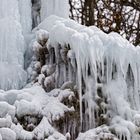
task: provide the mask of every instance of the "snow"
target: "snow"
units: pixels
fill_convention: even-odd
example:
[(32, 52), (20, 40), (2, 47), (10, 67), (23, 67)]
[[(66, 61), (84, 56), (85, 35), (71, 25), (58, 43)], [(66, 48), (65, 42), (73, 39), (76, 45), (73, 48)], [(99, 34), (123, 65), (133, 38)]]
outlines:
[(55, 139), (62, 140), (67, 140), (66, 137), (61, 134), (57, 132), (56, 132), (52, 135), (48, 137), (50, 138), (44, 140), (57, 140)]
[(112, 134), (110, 132), (107, 126), (100, 126), (102, 127), (98, 127), (94, 129), (88, 130), (88, 131), (84, 133), (80, 133), (78, 138), (75, 140), (86, 140), (97, 139), (95, 140), (105, 139), (118, 140), (117, 137), (116, 137)]
[[(18, 4), (19, 4), (17, 0), (3, 0), (1, 1), (0, 10), (0, 68), (1, 66), (0, 73), (0, 80), (1, 78), (0, 84), (0, 88), (3, 89), (7, 90), (13, 88), (13, 89), (16, 88), (16, 89), (20, 88), (24, 86), (26, 82), (26, 73), (23, 68), (24, 66), (24, 61), (25, 43), (24, 38), (22, 32), (22, 28), (20, 22), (20, 17)], [(6, 6), (11, 6), (9, 7)]]
[[(59, 133), (53, 128), (51, 123), (56, 120), (61, 119), (59, 118), (63, 117), (66, 112), (72, 112), (74, 111), (73, 107), (68, 107), (62, 103), (61, 104), (62, 99), (67, 98), (69, 99), (69, 97), (74, 95), (72, 91), (70, 90), (60, 90), (59, 88), (59, 93), (58, 95), (58, 90), (52, 90), (51, 93), (47, 93), (43, 90), (41, 86), (34, 86), (30, 88), (25, 88), (22, 90), (10, 90), (6, 92), (0, 92), (3, 97), (3, 101), (0, 102), (0, 111), (1, 109), (0, 116), (0, 133), (3, 139), (9, 139), (9, 138), (11, 134), (11, 139), (32, 139), (36, 137), (38, 139), (43, 139), (47, 136), (50, 140), (54, 137), (63, 138), (64, 140), (67, 139), (63, 135)], [(29, 119), (29, 127), (31, 124), (35, 127), (33, 131), (30, 132), (26, 130), (25, 131), (19, 122), (21, 117), (26, 117), (26, 119)], [(36, 116), (41, 117), (41, 121), (40, 122), (36, 127), (32, 124), (35, 120), (36, 123), (36, 119), (32, 119), (31, 116)], [(7, 97), (10, 97), (6, 95), (12, 95), (16, 99), (9, 98)], [(16, 124), (17, 120), (18, 118), (19, 120), (18, 124)], [(8, 102), (5, 101), (7, 100)], [(51, 136), (50, 138), (48, 137)]]
[(31, 8), (31, 0), (1, 0), (0, 11), (0, 65), (1, 69), (0, 70), (0, 77), (1, 79), (0, 84), (0, 88), (5, 90), (12, 89), (17, 89), (21, 88), (26, 84), (27, 76), (27, 75), (24, 69), (24, 60), (25, 50), (28, 44), (30, 39), (27, 38), (32, 38), (30, 34), (31, 34), (32, 25)]
[(48, 40), (49, 36), (49, 33), (47, 31), (43, 30), (40, 30), (36, 32), (36, 37), (37, 41)]
[[(50, 101), (43, 110), (44, 113), (43, 114), (44, 116), (48, 116), (46, 117), (51, 119), (49, 121), (59, 120), (60, 118), (64, 116), (65, 112), (70, 112), (74, 111), (74, 108), (73, 107), (69, 108), (68, 108), (64, 105), (56, 100), (51, 99), (51, 103)], [(54, 105), (55, 103), (55, 107)]]
[(2, 118), (6, 116), (7, 114), (11, 116), (13, 118), (15, 115), (15, 107), (11, 105), (10, 106), (7, 102), (1, 101), (0, 104), (0, 108), (1, 112), (0, 113), (0, 117), (2, 117)]

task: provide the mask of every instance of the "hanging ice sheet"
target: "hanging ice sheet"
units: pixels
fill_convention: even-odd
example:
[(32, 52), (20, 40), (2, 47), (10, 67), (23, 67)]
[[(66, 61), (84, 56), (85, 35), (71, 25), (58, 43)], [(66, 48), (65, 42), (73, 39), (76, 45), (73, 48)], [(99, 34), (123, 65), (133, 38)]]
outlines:
[(18, 1), (16, 0), (1, 0), (0, 3), (0, 19), (1, 19), (5, 17), (12, 17), (17, 20), (19, 21), (20, 19), (18, 8)]
[(13, 18), (4, 18), (0, 20), (0, 88), (7, 90), (13, 88), (18, 88), (22, 87), (23, 84), (24, 86), (26, 79), (26, 73), (23, 69), (24, 61), (24, 40), (23, 36), (21, 32), (21, 27), (19, 23)]
[(69, 16), (69, 7), (68, 0), (41, 0), (41, 19), (42, 21), (47, 17), (51, 15), (56, 15), (64, 18), (68, 18)]

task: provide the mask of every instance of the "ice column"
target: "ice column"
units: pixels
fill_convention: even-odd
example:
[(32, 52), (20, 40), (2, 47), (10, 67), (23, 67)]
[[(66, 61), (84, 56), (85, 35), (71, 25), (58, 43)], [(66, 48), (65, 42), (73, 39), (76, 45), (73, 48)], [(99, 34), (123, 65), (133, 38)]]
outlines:
[(25, 35), (31, 32), (32, 27), (32, 23), (31, 8), (31, 0), (19, 0), (19, 6), (20, 20), (22, 26), (23, 34)]
[(24, 43), (24, 38), (22, 34), (22, 30), (20, 22), (20, 17), (18, 4), (18, 0), (1, 0), (0, 9), (0, 89), (9, 90), (7, 89), (21, 88), (26, 82), (26, 73), (23, 68), (24, 64), (24, 50), (25, 52)]
[(41, 21), (42, 21), (47, 17), (51, 15), (56, 15), (64, 18), (68, 18), (69, 16), (69, 5), (68, 0), (41, 0), (41, 13), (40, 11), (41, 15)]

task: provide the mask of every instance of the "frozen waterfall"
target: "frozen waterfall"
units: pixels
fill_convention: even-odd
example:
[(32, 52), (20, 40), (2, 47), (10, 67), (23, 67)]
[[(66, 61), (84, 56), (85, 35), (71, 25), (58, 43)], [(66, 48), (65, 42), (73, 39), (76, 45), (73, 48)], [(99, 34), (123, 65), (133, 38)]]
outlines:
[(26, 82), (26, 73), (23, 68), (24, 66), (24, 61), (25, 43), (24, 38), (22, 32), (23, 32), (22, 27), (20, 22), (19, 5), (18, 0), (1, 0), (0, 9), (0, 80), (0, 88), (3, 89), (7, 90), (13, 88), (21, 88)]
[(65, 18), (69, 18), (69, 7), (68, 0), (41, 0), (41, 12), (40, 10), (41, 17), (41, 21), (42, 21), (46, 18), (51, 15), (55, 15)]
[[(86, 140), (95, 139), (99, 140), (103, 139), (110, 140), (140, 140), (140, 62), (140, 49), (135, 47), (116, 33), (106, 34), (96, 27), (93, 26), (89, 27), (83, 26), (68, 18), (68, 1), (64, 0), (1, 0), (0, 11), (0, 139), (7, 137), (7, 139), (42, 139), (53, 140), (57, 139), (68, 140)], [(26, 48), (27, 38), (31, 43), (31, 63), (26, 72), (24, 69), (24, 62), (29, 56), (24, 60)], [(27, 87), (20, 90), (14, 90), (21, 88), (26, 85), (27, 77), (27, 71), (30, 82)], [(31, 32), (33, 26), (37, 27)], [(33, 35), (33, 41), (31, 39)]]
[[(51, 88), (56, 87), (64, 87), (72, 82), (75, 86), (76, 84), (78, 90), (80, 103), (80, 107), (81, 127), (79, 131), (86, 131), (101, 125), (108, 125), (109, 130), (105, 131), (110, 131), (117, 136), (121, 140), (124, 138), (128, 140), (138, 140), (137, 133), (139, 126), (139, 120), (140, 112), (139, 113), (140, 104), (140, 49), (135, 47), (126, 40), (122, 38), (119, 34), (115, 33), (105, 34), (99, 29), (93, 26), (89, 27), (84, 26), (80, 25), (73, 21), (68, 19), (59, 18), (55, 16), (51, 16), (44, 20), (37, 28), (49, 32), (49, 38), (48, 42), (46, 46), (48, 50), (46, 61), (46, 66), (43, 66), (39, 77), (39, 81), (44, 82), (43, 86), (46, 87), (46, 90), (51, 90), (47, 87), (54, 82), (56, 84)], [(56, 67), (54, 71), (54, 74), (46, 78), (45, 78), (44, 68), (52, 65), (52, 61)], [(85, 140), (86, 132), (82, 139), (82, 133), (78, 140)], [(36, 43), (34, 47), (40, 47)], [(53, 56), (51, 56), (51, 52), (55, 52)], [(101, 132), (106, 128), (100, 128)], [(92, 132), (96, 132), (95, 128)]]
[(24, 36), (29, 34), (31, 32), (32, 28), (32, 17), (31, 13), (32, 9), (32, 5), (31, 0), (17, 0), (20, 2), (18, 2), (20, 17), (20, 22), (22, 26), (22, 31)]

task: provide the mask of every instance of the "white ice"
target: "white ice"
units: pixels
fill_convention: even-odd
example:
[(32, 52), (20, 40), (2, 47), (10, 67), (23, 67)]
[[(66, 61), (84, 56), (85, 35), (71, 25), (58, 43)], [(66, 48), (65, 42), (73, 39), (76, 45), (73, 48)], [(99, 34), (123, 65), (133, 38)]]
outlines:
[[(95, 121), (94, 115), (94, 111), (98, 105), (95, 105), (95, 100), (98, 96), (96, 91), (98, 87), (97, 78), (99, 76), (100, 80), (104, 80), (100, 84), (103, 90), (103, 94), (108, 100), (108, 104), (110, 108), (107, 113), (109, 113), (112, 119), (118, 114), (122, 119), (121, 124), (123, 130), (118, 132), (118, 137), (125, 136), (129, 139), (131, 138), (135, 140), (135, 131), (137, 131), (137, 127), (133, 122), (134, 126), (133, 128), (132, 126), (133, 132), (130, 129), (126, 128), (125, 121), (134, 121), (138, 126), (139, 122), (139, 118), (135, 115), (139, 114), (140, 100), (139, 86), (140, 80), (140, 68), (139, 70), (140, 63), (140, 59), (139, 55), (140, 51), (139, 48), (136, 48), (126, 40), (122, 38), (119, 34), (113, 32), (107, 35), (97, 28), (93, 26), (89, 27), (82, 26), (75, 22), (69, 19), (65, 19), (54, 16), (50, 16), (41, 23), (36, 29), (41, 29), (49, 31), (49, 41), (48, 48), (51, 47), (55, 48), (56, 58), (60, 58), (57, 55), (59, 45), (64, 49), (68, 44), (74, 55), (77, 66), (77, 83), (79, 91), (80, 105), (81, 122), (83, 121), (82, 114), (82, 103), (83, 97), (88, 104), (87, 108), (90, 118), (90, 126), (87, 126), (87, 129), (94, 127)], [(82, 88), (84, 82), (85, 88), (85, 92), (82, 98)], [(97, 66), (102, 70), (102, 75), (99, 75)], [(120, 129), (118, 125), (113, 127), (117, 130), (116, 131)], [(89, 76), (88, 69), (88, 64), (90, 69), (90, 74)], [(68, 75), (68, 79), (71, 79), (70, 75)], [(65, 70), (63, 67), (62, 69), (63, 73)], [(72, 58), (69, 57), (69, 53), (68, 56), (73, 62)], [(58, 74), (61, 75), (61, 73)]]
[(41, 17), (41, 21), (43, 21), (43, 20), (51, 15), (56, 15), (64, 18), (68, 18), (69, 16), (69, 7), (68, 0), (41, 0), (41, 12), (40, 10)]

